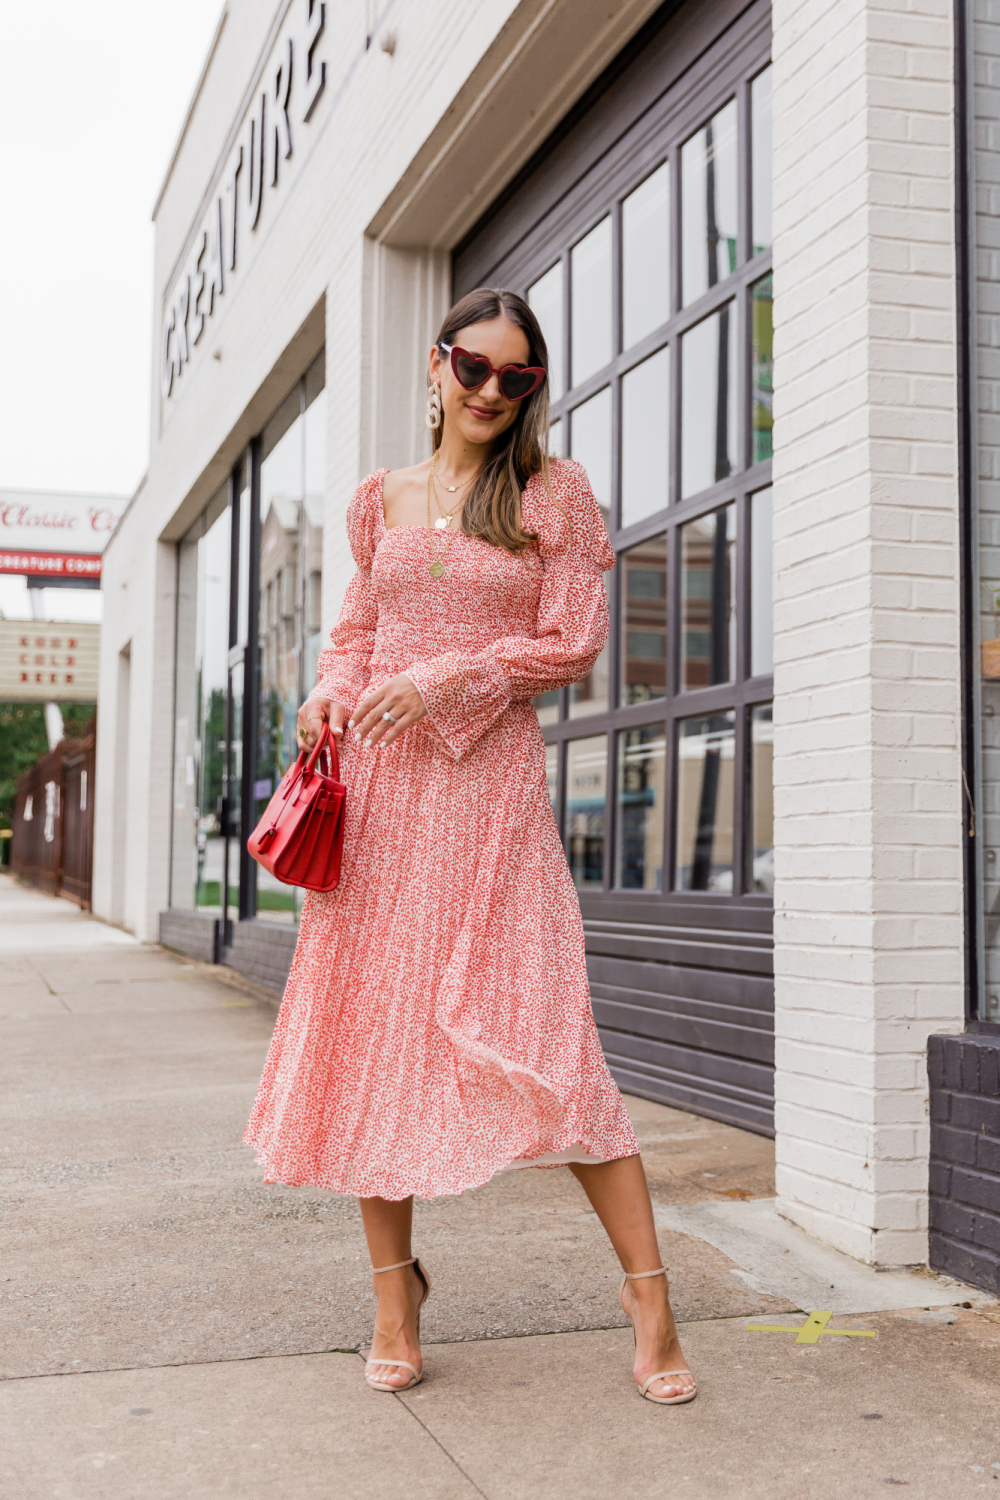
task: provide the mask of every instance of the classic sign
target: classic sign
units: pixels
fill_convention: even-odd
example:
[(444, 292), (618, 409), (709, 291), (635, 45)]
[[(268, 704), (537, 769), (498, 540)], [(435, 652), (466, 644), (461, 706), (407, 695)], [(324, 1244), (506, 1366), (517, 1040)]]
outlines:
[[(126, 501), (118, 497), (91, 496), (40, 492), (0, 491), (0, 555), (8, 557), (16, 553), (60, 555), (66, 559), (87, 554), (93, 560), (101, 554), (124, 510)], [(45, 567), (26, 566), (3, 566), (1, 571), (26, 573), (53, 571)], [(68, 573), (78, 571), (89, 576), (100, 576), (99, 562), (95, 574), (88, 569), (67, 568), (61, 571)]]

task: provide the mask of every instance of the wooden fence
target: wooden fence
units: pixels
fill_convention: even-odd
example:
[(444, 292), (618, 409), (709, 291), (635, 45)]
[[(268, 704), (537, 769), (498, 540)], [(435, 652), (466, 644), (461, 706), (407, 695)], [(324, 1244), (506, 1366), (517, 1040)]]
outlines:
[(51, 895), (64, 895), (90, 910), (94, 822), (93, 807), (96, 726), (92, 723), (84, 740), (66, 740), (36, 762), (17, 782), (10, 864), (11, 872)]

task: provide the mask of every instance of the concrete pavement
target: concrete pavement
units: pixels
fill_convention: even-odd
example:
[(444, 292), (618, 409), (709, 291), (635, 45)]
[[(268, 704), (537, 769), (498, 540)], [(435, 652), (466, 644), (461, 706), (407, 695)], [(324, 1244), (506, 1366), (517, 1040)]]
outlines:
[[(436, 1282), (424, 1322), (427, 1380), (404, 1398), (369, 1392), (360, 1378), (373, 1307), (357, 1203), (312, 1190), (267, 1187), (240, 1139), (274, 1017), (274, 1004), (231, 978), (152, 947), (0, 876), (0, 943), (4, 1089), (0, 1102), (0, 1374), (0, 1495), (5, 1500), (77, 1500), (272, 1495), (298, 1500), (319, 1496), (647, 1497), (681, 1485), (690, 1497), (868, 1496), (905, 1484), (915, 1496), (1000, 1490), (1000, 1424), (996, 1423), (1000, 1309), (987, 1298), (927, 1274), (873, 1273), (815, 1243), (773, 1215), (772, 1145), (762, 1138), (639, 1100), (629, 1101), (644, 1152), (686, 1350), (702, 1389), (692, 1406), (665, 1409), (640, 1401), (629, 1378), (631, 1335), (616, 1304), (616, 1262), (574, 1179), (566, 1171), (508, 1173), (464, 1197), (416, 1205), (416, 1243)], [(875, 1329), (878, 1339), (822, 1336), (815, 1345), (797, 1345), (795, 1333), (750, 1333), (748, 1323), (800, 1325), (817, 1306), (836, 1312), (830, 1327)]]

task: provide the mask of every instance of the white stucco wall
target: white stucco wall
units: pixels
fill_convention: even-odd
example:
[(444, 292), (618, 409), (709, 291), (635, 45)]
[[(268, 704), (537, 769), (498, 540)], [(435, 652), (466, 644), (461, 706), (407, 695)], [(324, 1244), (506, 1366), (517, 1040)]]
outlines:
[(782, 1213), (862, 1260), (888, 1266), (925, 1260), (928, 1133), (925, 1037), (964, 1026), (954, 205), (953, 21), (949, 0), (774, 0), (775, 118), (775, 887), (777, 1188)]

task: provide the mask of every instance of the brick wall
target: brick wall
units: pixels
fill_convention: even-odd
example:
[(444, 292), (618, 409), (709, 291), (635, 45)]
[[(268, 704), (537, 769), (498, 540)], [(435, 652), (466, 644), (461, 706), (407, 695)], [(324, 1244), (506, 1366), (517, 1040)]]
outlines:
[(860, 1259), (882, 1264), (916, 1263), (926, 1258), (927, 1088), (924, 1055), (928, 1033), (963, 1026), (958, 541), (956, 450), (953, 53), (951, 0), (774, 0), (775, 105), (775, 902), (777, 1183), (782, 1212)]
[(932, 1103), (930, 1180), (930, 1265), (1000, 1295), (1000, 1037), (972, 1035), (963, 1037), (938, 1036), (929, 1038), (928, 1066)]

